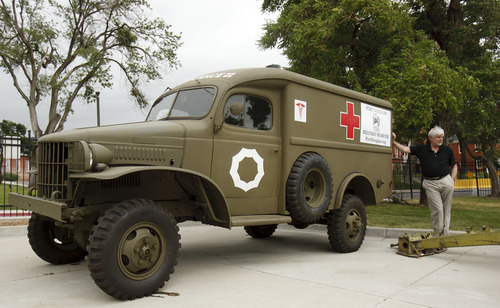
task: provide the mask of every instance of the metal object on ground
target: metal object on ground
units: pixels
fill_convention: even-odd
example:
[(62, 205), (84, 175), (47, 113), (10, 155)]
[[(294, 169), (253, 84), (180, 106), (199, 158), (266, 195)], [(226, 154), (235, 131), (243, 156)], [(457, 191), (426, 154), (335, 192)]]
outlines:
[(391, 244), (391, 247), (398, 247), (397, 253), (405, 256), (418, 258), (418, 257), (430, 255), (442, 252), (448, 248), (455, 247), (490, 245), (500, 245), (500, 230), (490, 230), (488, 227), (484, 226), (480, 232), (473, 232), (471, 228), (467, 228), (467, 233), (443, 236), (433, 236), (433, 232), (419, 233), (412, 235), (405, 233), (404, 235), (400, 236), (397, 244)]

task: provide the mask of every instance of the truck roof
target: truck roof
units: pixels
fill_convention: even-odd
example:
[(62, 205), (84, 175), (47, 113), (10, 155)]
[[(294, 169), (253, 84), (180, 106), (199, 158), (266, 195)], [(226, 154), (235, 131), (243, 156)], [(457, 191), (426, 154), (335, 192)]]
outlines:
[(266, 68), (253, 68), (231, 69), (207, 74), (199, 76), (192, 80), (175, 87), (173, 90), (184, 87), (202, 85), (215, 85), (224, 84), (229, 88), (239, 85), (250, 84), (257, 84), (263, 81), (262, 86), (273, 87), (279, 88), (291, 83), (295, 83), (325, 91), (331, 92), (362, 101), (373, 103), (385, 108), (392, 109), (390, 102), (359, 92), (303, 75), (279, 68), (270, 67)]

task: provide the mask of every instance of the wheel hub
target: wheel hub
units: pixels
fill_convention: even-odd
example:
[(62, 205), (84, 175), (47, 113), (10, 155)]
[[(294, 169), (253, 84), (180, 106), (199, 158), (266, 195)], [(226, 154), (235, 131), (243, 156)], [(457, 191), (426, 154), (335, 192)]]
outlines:
[(142, 260), (148, 260), (152, 262), (155, 255), (155, 251), (159, 248), (157, 244), (150, 244), (156, 241), (156, 239), (152, 237), (148, 236), (149, 237), (144, 238), (143, 243), (139, 243), (139, 247), (134, 250), (134, 252), (138, 255), (139, 259), (139, 261)]
[(306, 201), (310, 207), (317, 207), (321, 204), (323, 200), (324, 190), (324, 179), (321, 174), (321, 173), (316, 170), (311, 170), (306, 176), (304, 181), (303, 190), (303, 194)]
[(363, 226), (362, 220), (358, 212), (356, 211), (351, 211), (347, 217), (346, 220), (346, 231), (347, 237), (351, 240), (355, 240), (360, 233), (361, 233)]
[(152, 229), (143, 226), (133, 229), (122, 241), (119, 258), (121, 267), (126, 275), (132, 278), (146, 276), (150, 273), (154, 272), (154, 268), (158, 265), (162, 256), (161, 249), (161, 238)]

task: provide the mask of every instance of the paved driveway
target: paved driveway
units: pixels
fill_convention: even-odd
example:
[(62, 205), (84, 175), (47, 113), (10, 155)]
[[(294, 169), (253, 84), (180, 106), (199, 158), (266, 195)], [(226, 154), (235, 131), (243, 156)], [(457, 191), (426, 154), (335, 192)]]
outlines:
[(89, 274), (86, 261), (71, 265), (56, 266), (45, 263), (32, 252), (25, 234), (7, 233), (0, 237), (1, 252), (0, 295), (2, 307), (160, 307), (373, 307), (499, 307), (500, 299), (500, 246), (490, 246), (451, 248), (445, 253), (415, 259), (397, 255), (394, 248), (388, 246), (397, 240), (378, 237), (367, 237), (360, 251), (349, 254), (334, 253), (330, 249), (326, 233), (320, 228), (296, 230), (286, 226), (279, 228), (270, 239), (254, 239), (246, 235), (242, 227), (229, 230), (202, 225), (180, 224), (182, 246), (179, 262), (174, 273), (159, 294), (146, 298), (123, 302), (108, 296), (95, 285)]

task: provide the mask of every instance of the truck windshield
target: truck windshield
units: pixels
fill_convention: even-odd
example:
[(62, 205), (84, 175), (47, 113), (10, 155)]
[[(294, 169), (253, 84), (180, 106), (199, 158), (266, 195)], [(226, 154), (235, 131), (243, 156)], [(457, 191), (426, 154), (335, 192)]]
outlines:
[(212, 104), (216, 90), (212, 87), (205, 87), (201, 88), (182, 90), (172, 93), (162, 98), (154, 104), (146, 120), (147, 121), (152, 121), (179, 118), (202, 118), (208, 113)]

